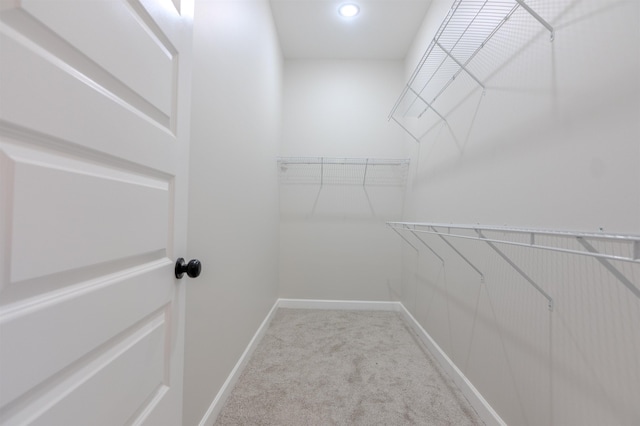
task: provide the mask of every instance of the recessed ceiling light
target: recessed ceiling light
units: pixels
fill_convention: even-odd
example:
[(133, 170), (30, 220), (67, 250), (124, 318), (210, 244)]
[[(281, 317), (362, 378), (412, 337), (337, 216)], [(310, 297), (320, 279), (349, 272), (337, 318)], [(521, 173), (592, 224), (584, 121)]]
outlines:
[(359, 8), (357, 5), (353, 4), (344, 4), (340, 6), (339, 10), (339, 14), (344, 17), (350, 18), (351, 17), (355, 17), (359, 12)]

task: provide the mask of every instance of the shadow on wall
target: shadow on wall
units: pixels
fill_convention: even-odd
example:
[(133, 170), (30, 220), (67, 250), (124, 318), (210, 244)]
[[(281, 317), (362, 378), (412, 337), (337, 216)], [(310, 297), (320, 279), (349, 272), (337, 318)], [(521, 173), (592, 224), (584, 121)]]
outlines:
[(285, 221), (290, 220), (339, 221), (387, 221), (396, 220), (401, 217), (404, 194), (404, 188), (392, 187), (369, 187), (349, 185), (287, 185), (280, 188), (281, 219)]
[[(455, 241), (455, 247), (484, 274), (485, 281), (481, 283), (476, 272), (458, 255), (435, 235), (422, 237), (440, 258), (422, 246), (409, 284), (413, 312), (472, 382), (481, 382), (492, 363), (495, 368), (491, 381), (500, 385), (482, 392), (488, 400), (506, 398), (513, 404), (513, 412), (501, 414), (522, 424), (560, 424), (576, 424), (551, 417), (563, 411), (563, 404), (574, 404), (578, 401), (589, 401), (589, 411), (594, 419), (602, 419), (614, 412), (618, 424), (632, 424), (639, 414), (630, 395), (637, 395), (638, 382), (624, 366), (638, 366), (637, 354), (640, 349), (637, 328), (640, 303), (617, 278), (600, 265), (595, 258), (510, 246), (501, 247), (510, 259), (553, 296), (556, 306), (552, 312), (547, 309), (545, 300), (503, 259), (481, 242)], [(618, 270), (632, 282), (638, 282), (640, 264), (612, 261)], [(600, 242), (601, 249), (608, 245), (608, 251), (620, 256), (627, 255), (627, 248), (618, 243)], [(578, 249), (578, 243), (563, 238), (546, 237), (565, 249)], [(505, 389), (512, 389), (510, 396), (500, 395)]]
[[(466, 67), (469, 73), (462, 72), (449, 82), (445, 91), (431, 104), (440, 114), (428, 109), (417, 119), (409, 119), (404, 124), (421, 143), (429, 146), (420, 153), (418, 184), (442, 175), (451, 169), (468, 168), (470, 163), (485, 163), (495, 156), (496, 150), (513, 152), (516, 157), (523, 150), (540, 150), (551, 144), (569, 142), (570, 138), (557, 140), (546, 136), (563, 130), (568, 131), (575, 120), (599, 113), (604, 105), (619, 105), (621, 99), (634, 93), (633, 88), (623, 84), (612, 84), (612, 74), (618, 74), (617, 82), (624, 81), (634, 84), (633, 69), (628, 66), (629, 55), (622, 46), (606, 46), (598, 31), (600, 27), (607, 29), (607, 22), (623, 6), (630, 3), (623, 0), (607, 2), (577, 0), (573, 1), (536, 2), (534, 9), (553, 26), (556, 33), (554, 41), (550, 41), (550, 33), (523, 9), (518, 9)], [(632, 28), (617, 28), (619, 40), (633, 39)], [(576, 97), (585, 97), (577, 103)]]
[(409, 160), (310, 158), (281, 158), (278, 162), (280, 186), (280, 297), (346, 300), (397, 300), (400, 295), (400, 242), (384, 223), (401, 219)]
[[(514, 226), (601, 232), (638, 233), (640, 198), (638, 174), (640, 90), (639, 5), (638, 1), (564, 0), (531, 0), (526, 2), (549, 22), (556, 30), (554, 42), (549, 41), (549, 33), (528, 15), (514, 16), (469, 64), (469, 68), (486, 88), (485, 92), (466, 76), (437, 100), (446, 119), (433, 121), (419, 144), (412, 144), (412, 168), (406, 209), (407, 217), (417, 221)], [(418, 255), (403, 241), (403, 302), (508, 424), (539, 425), (640, 425), (640, 411), (637, 401), (640, 390), (640, 298), (634, 296), (628, 283), (640, 288), (640, 263), (611, 261), (613, 268), (604, 267), (595, 258), (523, 247), (501, 246), (503, 253), (554, 300), (554, 309), (551, 313), (544, 298), (516, 269), (485, 244), (458, 239), (452, 242), (481, 272), (486, 280), (480, 284), (477, 273), (436, 235), (423, 237), (443, 261), (414, 239)], [(558, 246), (572, 250), (581, 249), (578, 241), (570, 240)], [(606, 251), (624, 253), (621, 246)]]

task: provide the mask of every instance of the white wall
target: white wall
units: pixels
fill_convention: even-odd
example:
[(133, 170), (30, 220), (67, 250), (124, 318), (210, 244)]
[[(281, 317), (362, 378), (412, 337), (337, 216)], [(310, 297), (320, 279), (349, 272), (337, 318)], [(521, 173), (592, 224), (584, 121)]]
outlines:
[[(383, 187), (372, 185), (294, 185), (280, 184), (280, 296), (287, 298), (370, 300), (391, 300), (397, 298), (400, 270), (399, 243), (385, 226), (385, 221), (397, 219), (401, 216), (404, 192), (403, 187)], [(397, 127), (387, 122), (386, 117), (402, 86), (403, 64), (399, 61), (333, 60), (286, 60), (284, 70), (284, 103), (282, 156), (295, 156), (374, 158), (402, 158), (401, 132)], [(358, 172), (353, 168), (348, 172)]]
[(284, 102), (283, 135), (281, 150), (282, 156), (385, 157), (396, 157), (400, 151), (396, 142), (401, 134), (397, 128), (387, 121), (387, 116), (403, 84), (403, 63), (399, 61), (351, 60), (297, 60), (287, 59), (284, 65)]
[(282, 60), (268, 2), (262, 1), (196, 1), (195, 13), (193, 94), (189, 208), (189, 256), (199, 258), (203, 264), (202, 276), (187, 283), (184, 415), (183, 425), (189, 426), (198, 424), (277, 297), (278, 268), (278, 191), (275, 159), (278, 154), (281, 128)]
[[(574, 230), (640, 233), (640, 4), (636, 1), (605, 1), (534, 0), (527, 2), (558, 29), (552, 44), (547, 31), (527, 16), (513, 18), (473, 62), (473, 70), (488, 86), (485, 96), (478, 89), (454, 112), (444, 107), (451, 128), (438, 126), (417, 144), (406, 139), (413, 165), (403, 218), (410, 221), (484, 224)], [(505, 253), (554, 298), (555, 310), (549, 313), (545, 299), (489, 248), (476, 242), (450, 240), (485, 274), (485, 283), (437, 237), (426, 239), (445, 259), (444, 266), (427, 251), (416, 252), (403, 246), (403, 302), (509, 425), (625, 425), (640, 424), (640, 357), (640, 301), (595, 260), (504, 246)], [(436, 2), (407, 60), (406, 77), (412, 70), (448, 9), (446, 2)], [(637, 264), (614, 263), (624, 275), (640, 287), (640, 269)], [(441, 103), (465, 94), (452, 90)]]

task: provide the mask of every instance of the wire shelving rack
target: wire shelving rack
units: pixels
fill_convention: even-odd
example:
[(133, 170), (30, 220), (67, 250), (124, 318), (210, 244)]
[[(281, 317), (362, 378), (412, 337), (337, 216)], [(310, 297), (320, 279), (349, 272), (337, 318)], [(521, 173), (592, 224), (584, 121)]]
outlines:
[[(481, 281), (484, 281), (484, 273), (448, 239), (453, 238), (483, 241), (513, 268), (531, 285), (548, 300), (550, 310), (553, 310), (553, 298), (501, 250), (498, 245), (504, 244), (585, 256), (593, 257), (633, 294), (640, 299), (640, 290), (639, 283), (635, 283), (624, 275), (616, 265), (616, 261), (640, 264), (640, 235), (597, 232), (584, 232), (476, 225), (408, 222), (387, 222), (388, 226), (417, 252), (416, 242), (425, 247), (444, 263), (443, 257), (432, 248), (419, 234), (430, 234), (438, 236), (444, 242), (473, 269), (479, 274)], [(578, 243), (576, 247), (569, 248), (558, 243), (558, 240), (572, 240)], [(598, 244), (604, 242), (610, 242), (623, 248), (615, 252), (606, 244)], [(405, 234), (412, 234), (413, 243)]]
[(485, 83), (468, 68), (473, 59), (519, 8), (526, 11), (550, 32), (552, 42), (555, 36), (554, 28), (522, 0), (456, 0), (435, 35), (389, 114), (388, 119), (394, 121), (404, 129), (417, 143), (426, 134), (416, 128), (424, 129), (424, 126), (414, 126), (419, 121), (436, 124), (441, 121), (447, 122), (447, 111), (441, 110), (439, 100), (444, 92), (457, 80), (467, 80), (485, 90)]
[(342, 185), (380, 186), (405, 186), (409, 168), (409, 159), (344, 158), (314, 157), (281, 157), (277, 159), (280, 184), (287, 184)]

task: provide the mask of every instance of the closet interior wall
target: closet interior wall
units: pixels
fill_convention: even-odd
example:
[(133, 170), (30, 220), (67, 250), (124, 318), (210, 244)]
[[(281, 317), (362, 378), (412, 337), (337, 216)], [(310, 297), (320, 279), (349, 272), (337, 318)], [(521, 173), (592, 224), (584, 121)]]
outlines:
[[(279, 263), (280, 279), (279, 296), (285, 298), (348, 300), (397, 300), (400, 296), (400, 241), (385, 228), (385, 222), (402, 216), (404, 185), (379, 185), (375, 182), (355, 184), (352, 178), (342, 180), (338, 177), (344, 172), (344, 177), (363, 172), (363, 165), (337, 165), (330, 166), (334, 177), (321, 185), (319, 178), (313, 183), (280, 182), (280, 254)], [(354, 162), (366, 162), (366, 158), (398, 159), (403, 157), (402, 131), (393, 124), (386, 121), (388, 105), (392, 104), (403, 84), (403, 62), (398, 60), (324, 60), (288, 59), (284, 61), (283, 130), (281, 157), (321, 157), (359, 159)], [(309, 170), (319, 168), (310, 164)]]
[(195, 6), (193, 92), (190, 173), (188, 256), (202, 260), (203, 268), (199, 279), (180, 282), (187, 287), (184, 412), (182, 424), (192, 426), (207, 418), (212, 403), (258, 328), (277, 299), (278, 271), (278, 186), (275, 159), (279, 154), (282, 104), (282, 57), (268, 1), (219, 1), (197, 0)]
[[(403, 221), (490, 225), (595, 232), (640, 234), (640, 7), (639, 1), (530, 0), (526, 3), (555, 27), (555, 40), (551, 43), (549, 32), (522, 9), (513, 16), (475, 58), (469, 68), (487, 86), (462, 93), (453, 86), (443, 95), (461, 99), (460, 104), (441, 112), (446, 118), (421, 137), (419, 144), (406, 134), (404, 143), (411, 163), (404, 209)], [(402, 301), (507, 424), (536, 425), (631, 425), (640, 423), (640, 357), (640, 300), (596, 259), (572, 255), (503, 245), (499, 248), (554, 300), (553, 311), (548, 310), (548, 301), (485, 242), (449, 239), (466, 261), (436, 235), (424, 235), (424, 240), (441, 256), (442, 260), (414, 239), (418, 251), (403, 242)], [(452, 2), (434, 2), (406, 60), (405, 77), (406, 82), (448, 11)], [(636, 286), (640, 283), (639, 264), (613, 261), (614, 266)], [(621, 250), (612, 242), (607, 249), (617, 252)], [(579, 244), (557, 242), (571, 248)]]
[[(636, 396), (640, 394), (640, 302), (595, 260), (516, 247), (503, 248), (505, 253), (554, 299), (554, 310), (515, 270), (481, 241), (451, 241), (484, 276), (485, 280), (437, 236), (424, 236), (443, 261), (424, 248), (417, 252), (384, 225), (386, 221), (463, 223), (640, 234), (640, 80), (640, 4), (635, 0), (530, 0), (526, 2), (555, 27), (555, 41), (549, 42), (549, 32), (530, 16), (522, 15), (507, 23), (474, 61), (474, 70), (487, 87), (460, 94), (463, 102), (444, 112), (448, 124), (438, 124), (417, 143), (397, 125), (385, 119), (453, 1), (435, 0), (405, 61), (282, 59), (268, 1), (195, 1), (193, 105), (189, 209), (189, 255), (203, 261), (203, 275), (187, 284), (184, 425), (199, 424), (276, 298), (383, 300), (400, 300), (508, 424), (591, 425), (640, 423)], [(277, 157), (410, 158), (410, 170), (406, 188), (347, 185), (285, 185), (278, 182)], [(637, 264), (615, 264), (632, 282), (640, 282)]]

